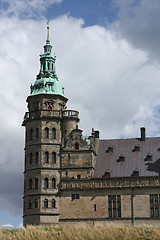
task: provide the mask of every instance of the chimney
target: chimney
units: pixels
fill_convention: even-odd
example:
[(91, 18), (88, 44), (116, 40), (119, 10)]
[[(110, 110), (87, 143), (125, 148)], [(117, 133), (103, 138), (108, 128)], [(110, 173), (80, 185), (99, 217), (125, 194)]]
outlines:
[(145, 128), (143, 127), (140, 128), (141, 132), (141, 141), (145, 141)]

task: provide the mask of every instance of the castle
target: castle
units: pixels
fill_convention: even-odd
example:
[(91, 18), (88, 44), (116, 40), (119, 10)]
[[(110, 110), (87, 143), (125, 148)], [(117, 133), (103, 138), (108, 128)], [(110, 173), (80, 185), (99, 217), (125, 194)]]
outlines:
[(24, 204), (23, 217), (24, 225), (55, 224), (89, 223), (93, 225), (100, 222), (104, 224), (110, 222), (128, 224), (139, 224), (146, 223), (159, 225), (160, 215), (160, 137), (147, 138), (145, 135), (145, 128), (141, 128), (140, 138), (125, 139), (100, 140), (98, 131), (92, 130), (91, 136), (86, 137), (82, 135), (82, 130), (78, 128), (79, 119), (79, 115), (78, 111), (72, 110), (67, 110), (66, 104), (68, 100), (64, 93), (64, 89), (56, 74), (55, 65), (56, 56), (52, 52), (49, 35), (49, 25), (48, 30), (46, 43), (44, 47), (44, 53), (40, 55), (40, 71), (27, 99), (28, 106), (28, 110), (25, 114), (22, 125), (25, 126), (25, 159), (24, 182)]

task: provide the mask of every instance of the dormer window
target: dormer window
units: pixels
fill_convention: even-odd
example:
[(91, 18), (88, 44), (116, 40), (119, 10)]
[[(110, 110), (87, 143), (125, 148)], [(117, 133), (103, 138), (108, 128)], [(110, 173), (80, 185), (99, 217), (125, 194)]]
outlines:
[(140, 146), (138, 145), (136, 145), (133, 150), (133, 152), (140, 152)]
[(102, 177), (105, 178), (110, 178), (110, 171), (106, 171)]
[(131, 176), (139, 176), (139, 170), (137, 169), (135, 169), (132, 174)]
[(120, 155), (118, 159), (117, 158), (117, 162), (124, 162), (125, 160), (125, 159), (124, 155)]
[(149, 152), (144, 160), (145, 161), (152, 161), (152, 154), (150, 153)]
[(113, 147), (111, 146), (110, 145), (106, 151), (106, 153), (113, 152)]

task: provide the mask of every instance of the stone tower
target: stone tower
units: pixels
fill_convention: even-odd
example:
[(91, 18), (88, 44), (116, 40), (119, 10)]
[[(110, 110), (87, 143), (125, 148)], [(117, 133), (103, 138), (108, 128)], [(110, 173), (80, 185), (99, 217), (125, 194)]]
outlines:
[(89, 138), (82, 138), (82, 130), (78, 129), (79, 116), (77, 111), (70, 110), (66, 110), (66, 104), (68, 99), (64, 96), (64, 90), (56, 74), (55, 65), (56, 56), (52, 52), (52, 46), (50, 45), (49, 32), (49, 25), (48, 30), (46, 43), (44, 47), (44, 53), (40, 55), (40, 71), (33, 86), (31, 84), (31, 92), (27, 99), (28, 107), (28, 111), (24, 117), (23, 126), (25, 126), (25, 159), (24, 182), (24, 211), (23, 215), (24, 223), (24, 227), (28, 224), (57, 224), (60, 219), (60, 209), (61, 193), (60, 184), (62, 180), (68, 178), (72, 179), (76, 177), (78, 179), (91, 177), (94, 169), (95, 157), (94, 149), (96, 142), (98, 132), (92, 131), (92, 136)]

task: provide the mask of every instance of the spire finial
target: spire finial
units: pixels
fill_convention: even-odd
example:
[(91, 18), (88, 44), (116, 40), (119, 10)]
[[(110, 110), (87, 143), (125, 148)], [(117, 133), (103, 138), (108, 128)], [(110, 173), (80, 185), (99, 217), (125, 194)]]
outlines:
[(49, 40), (49, 28), (50, 30), (49, 23), (49, 19), (47, 22), (47, 31), (48, 29), (47, 34), (47, 40)]

